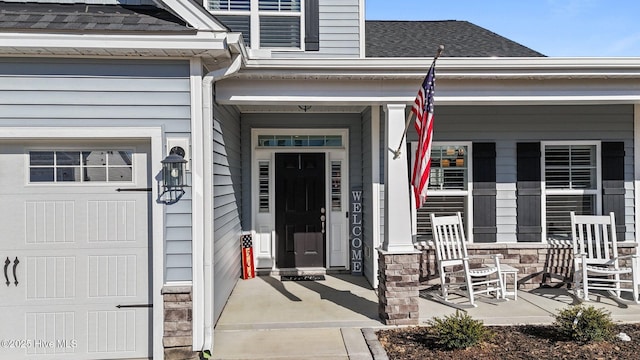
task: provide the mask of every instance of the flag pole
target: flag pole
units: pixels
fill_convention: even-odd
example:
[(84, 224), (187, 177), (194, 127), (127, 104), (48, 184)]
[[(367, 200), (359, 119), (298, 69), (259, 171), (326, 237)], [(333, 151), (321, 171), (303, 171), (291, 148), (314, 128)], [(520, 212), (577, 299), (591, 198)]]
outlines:
[[(393, 160), (397, 159), (401, 154), (401, 150), (402, 144), (406, 136), (411, 120), (413, 116), (413, 112), (409, 112), (409, 113), (406, 120), (405, 127), (404, 131), (399, 144), (398, 148), (394, 151), (393, 150), (394, 155)], [(438, 48), (437, 52), (433, 60), (433, 62), (434, 62), (439, 58), (445, 47), (441, 44)]]

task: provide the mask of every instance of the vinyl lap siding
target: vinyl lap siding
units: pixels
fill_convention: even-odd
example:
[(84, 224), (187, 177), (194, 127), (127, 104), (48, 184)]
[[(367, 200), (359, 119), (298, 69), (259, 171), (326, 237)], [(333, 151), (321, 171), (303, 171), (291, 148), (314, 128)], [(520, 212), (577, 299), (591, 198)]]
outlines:
[[(623, 141), (625, 145), (625, 192), (626, 203), (625, 210), (626, 240), (634, 239), (633, 172), (633, 105), (593, 105), (588, 106), (440, 106), (436, 108), (437, 115), (434, 125), (434, 141), (464, 141), (495, 142), (497, 151), (496, 170), (497, 193), (496, 204), (497, 238), (498, 242), (516, 242), (516, 192), (515, 188), (516, 172), (516, 143), (521, 142), (530, 142), (560, 140), (576, 140)], [(417, 141), (415, 131), (409, 131), (408, 137), (409, 141)]]
[(241, 269), (240, 258), (241, 212), (242, 193), (240, 123), (239, 115), (232, 107), (216, 106), (214, 110), (213, 153), (214, 235), (214, 316), (217, 321), (227, 300), (240, 276)]
[[(49, 126), (82, 127), (90, 126), (109, 127), (163, 126), (166, 135), (190, 137), (190, 96), (189, 65), (188, 61), (98, 60), (29, 58), (25, 59), (0, 59), (0, 122), (1, 126), (32, 127)], [(192, 277), (191, 262), (191, 203), (189, 191), (181, 201), (166, 208), (166, 245), (165, 260), (167, 281), (190, 281)]]
[(302, 52), (282, 51), (281, 52), (275, 51), (271, 54), (274, 58), (291, 57), (360, 57), (360, 15), (359, 0), (320, 0), (319, 3), (319, 51)]

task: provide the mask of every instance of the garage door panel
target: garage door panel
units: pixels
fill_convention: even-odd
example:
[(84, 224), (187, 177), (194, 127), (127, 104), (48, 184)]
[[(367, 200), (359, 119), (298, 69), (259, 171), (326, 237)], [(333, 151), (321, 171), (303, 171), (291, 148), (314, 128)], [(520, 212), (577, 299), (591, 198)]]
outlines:
[(147, 221), (147, 198), (104, 200), (85, 199), (69, 200), (61, 199), (59, 195), (40, 195), (38, 200), (25, 200), (25, 195), (4, 195), (3, 200), (10, 211), (6, 213), (6, 223), (15, 225), (1, 237), (5, 239), (12, 238), (12, 246), (33, 245), (40, 249), (44, 247), (55, 249), (61, 246), (86, 247), (126, 247), (147, 246), (148, 240), (148, 232), (145, 228)]
[(32, 359), (34, 355), (58, 355), (53, 358), (66, 359), (91, 359), (142, 358), (147, 357), (150, 351), (148, 338), (135, 330), (138, 324), (144, 323), (150, 326), (151, 310), (145, 308), (123, 309), (111, 309), (104, 306), (96, 305), (78, 308), (69, 306), (60, 306), (54, 311), (39, 311), (39, 307), (30, 306), (18, 309), (6, 318), (14, 326), (0, 331), (3, 341), (12, 341), (3, 343), (1, 354), (3, 359), (14, 359), (27, 358)]
[[(149, 257), (151, 240), (149, 236), (148, 215), (150, 197), (147, 192), (118, 192), (117, 188), (124, 184), (108, 185), (77, 183), (29, 184), (24, 168), (28, 166), (25, 158), (29, 146), (12, 144), (9, 151), (0, 152), (0, 168), (15, 167), (14, 176), (10, 180), (0, 169), (0, 194), (7, 209), (6, 216), (0, 217), (0, 224), (6, 231), (0, 237), (0, 270), (4, 270), (5, 261), (9, 283), (7, 287), (3, 277), (0, 286), (0, 312), (7, 315), (0, 324), (0, 339), (15, 339), (14, 347), (0, 346), (0, 358), (29, 359), (41, 354), (56, 359), (88, 359), (149, 358), (151, 353), (151, 302)], [(125, 187), (148, 188), (146, 163), (148, 146), (143, 144), (121, 144), (117, 145), (133, 149), (134, 182), (126, 183)], [(102, 148), (109, 148), (108, 144), (102, 144)], [(0, 144), (0, 150), (8, 149)]]

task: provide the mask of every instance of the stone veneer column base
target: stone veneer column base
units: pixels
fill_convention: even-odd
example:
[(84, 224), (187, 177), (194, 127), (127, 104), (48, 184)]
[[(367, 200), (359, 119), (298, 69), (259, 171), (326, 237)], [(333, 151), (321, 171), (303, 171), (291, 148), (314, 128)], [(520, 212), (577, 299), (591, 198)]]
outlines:
[(419, 321), (419, 287), (420, 252), (404, 254), (390, 253), (383, 250), (379, 250), (379, 284), (378, 288), (379, 310), (379, 315), (382, 321), (387, 325), (418, 325)]
[(200, 359), (199, 353), (192, 350), (192, 298), (190, 286), (165, 286), (162, 290), (164, 305), (164, 332), (163, 337), (164, 355), (166, 360), (191, 360)]

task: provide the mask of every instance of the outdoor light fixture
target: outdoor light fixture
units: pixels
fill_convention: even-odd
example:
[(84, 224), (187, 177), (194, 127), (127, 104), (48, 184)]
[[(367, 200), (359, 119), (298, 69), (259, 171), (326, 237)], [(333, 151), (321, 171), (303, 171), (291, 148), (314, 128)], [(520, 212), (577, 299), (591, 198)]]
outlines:
[(165, 204), (172, 204), (177, 202), (185, 193), (186, 181), (185, 177), (187, 160), (184, 159), (185, 151), (182, 147), (176, 146), (170, 149), (169, 155), (162, 160), (162, 191), (159, 197), (159, 201)]

